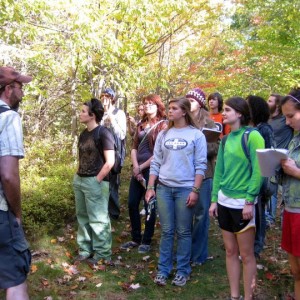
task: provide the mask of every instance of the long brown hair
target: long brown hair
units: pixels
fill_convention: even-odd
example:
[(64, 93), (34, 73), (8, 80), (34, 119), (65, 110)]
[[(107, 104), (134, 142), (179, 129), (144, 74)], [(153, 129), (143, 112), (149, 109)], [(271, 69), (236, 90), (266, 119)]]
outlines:
[[(185, 112), (185, 120), (187, 124), (187, 125), (192, 126), (196, 128), (198, 128), (198, 127), (194, 121), (191, 112), (191, 106), (190, 102), (187, 98), (183, 97), (179, 97), (181, 98), (175, 98), (170, 100), (168, 104), (175, 103)], [(174, 126), (174, 122), (173, 121), (169, 121), (167, 130), (173, 127)]]
[[(156, 118), (159, 120), (166, 118), (165, 105), (164, 105), (160, 96), (155, 94), (150, 94), (148, 95), (143, 97), (142, 102), (143, 106), (145, 103), (145, 101), (149, 101), (153, 103), (157, 106), (157, 111)], [(145, 120), (147, 119), (147, 115), (145, 114), (143, 118), (143, 120)]]

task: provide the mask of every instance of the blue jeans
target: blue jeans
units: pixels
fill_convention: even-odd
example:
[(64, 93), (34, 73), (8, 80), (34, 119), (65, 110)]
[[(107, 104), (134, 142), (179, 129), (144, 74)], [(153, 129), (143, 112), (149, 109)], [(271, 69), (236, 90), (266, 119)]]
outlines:
[(266, 213), (266, 221), (272, 224), (273, 223), (275, 223), (276, 218), (277, 206), (278, 196), (277, 198), (278, 190), (278, 184), (277, 184), (275, 193), (272, 195), (270, 200), (267, 206)]
[(257, 256), (257, 254), (259, 255), (263, 250), (265, 244), (266, 228), (265, 204), (265, 203), (261, 200), (260, 195), (258, 198), (258, 202), (255, 206), (255, 216), (256, 230), (255, 234), (254, 251)]
[(193, 225), (192, 236), (192, 248), (191, 261), (195, 263), (203, 263), (207, 260), (208, 254), (208, 233), (210, 220), (209, 219), (209, 209), (211, 201), (212, 182), (212, 178), (208, 178), (203, 181), (200, 189), (199, 198), (195, 208)]
[[(141, 231), (141, 220), (139, 206), (141, 201), (143, 201), (146, 212), (147, 210), (147, 204), (144, 200), (145, 190), (141, 183), (134, 178), (136, 177), (132, 177), (130, 182), (128, 203), (129, 213), (131, 225), (131, 231), (132, 241), (137, 242), (135, 243), (141, 244), (139, 243), (150, 245), (152, 237), (153, 237), (156, 218), (156, 213), (155, 211), (151, 213), (149, 220), (146, 219), (145, 224), (145, 228), (143, 237)], [(143, 170), (143, 176), (148, 184), (149, 174), (150, 168)]]
[(119, 193), (120, 179), (120, 174), (110, 174), (109, 191), (109, 204), (108, 208), (110, 217), (113, 219), (118, 219), (120, 215)]
[(89, 256), (93, 254), (94, 258), (97, 260), (103, 259), (110, 260), (111, 256), (111, 248), (112, 242), (110, 218), (108, 212), (109, 186), (109, 182), (103, 181), (99, 183), (95, 177), (81, 177), (75, 174), (73, 184), (75, 196), (76, 210), (76, 214), (78, 223), (77, 242), (79, 246), (79, 254), (85, 256)]
[(158, 210), (161, 224), (161, 234), (159, 254), (158, 273), (168, 277), (173, 269), (173, 249), (175, 234), (175, 230), (177, 235), (177, 247), (176, 252), (177, 270), (177, 274), (187, 277), (191, 272), (190, 260), (192, 239), (191, 232), (194, 209), (186, 207), (186, 201), (188, 196), (192, 190), (192, 188), (178, 187), (169, 187), (158, 184), (156, 190)]

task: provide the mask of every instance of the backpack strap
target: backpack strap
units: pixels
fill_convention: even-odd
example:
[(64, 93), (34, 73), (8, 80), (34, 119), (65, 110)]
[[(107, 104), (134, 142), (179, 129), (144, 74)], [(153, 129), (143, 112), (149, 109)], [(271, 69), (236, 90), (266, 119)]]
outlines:
[(0, 106), (0, 113), (2, 113), (9, 110), (11, 109), (4, 106)]
[[(257, 130), (257, 128), (250, 127), (246, 129), (242, 136), (241, 141), (243, 151), (245, 155), (249, 162), (250, 168), (251, 166), (251, 160), (250, 153), (247, 143), (248, 145), (248, 141), (250, 133), (254, 130)], [(224, 151), (225, 146), (228, 136), (229, 135), (224, 135), (221, 141), (223, 150)]]

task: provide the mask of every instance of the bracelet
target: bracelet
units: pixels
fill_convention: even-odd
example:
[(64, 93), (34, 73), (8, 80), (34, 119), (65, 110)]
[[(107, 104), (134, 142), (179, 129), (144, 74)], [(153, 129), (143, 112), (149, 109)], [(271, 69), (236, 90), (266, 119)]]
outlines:
[(245, 204), (248, 205), (254, 205), (254, 202), (249, 201), (245, 201)]
[(193, 185), (192, 192), (196, 192), (195, 193), (199, 194), (200, 190), (200, 188), (198, 188), (194, 186)]
[(156, 188), (153, 186), (148, 185), (147, 188), (147, 190), (154, 190)]

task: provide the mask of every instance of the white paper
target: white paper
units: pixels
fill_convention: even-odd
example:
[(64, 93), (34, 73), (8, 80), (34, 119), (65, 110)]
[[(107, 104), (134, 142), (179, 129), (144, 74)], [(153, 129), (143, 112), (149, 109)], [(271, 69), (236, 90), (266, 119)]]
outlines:
[(280, 163), (282, 159), (288, 159), (288, 154), (287, 156), (288, 150), (286, 149), (260, 149), (256, 151), (259, 162), (261, 173), (261, 175), (265, 177), (269, 177), (275, 175), (275, 170), (280, 167)]

